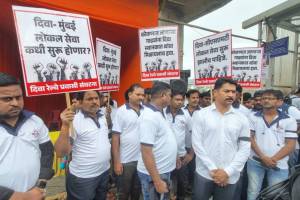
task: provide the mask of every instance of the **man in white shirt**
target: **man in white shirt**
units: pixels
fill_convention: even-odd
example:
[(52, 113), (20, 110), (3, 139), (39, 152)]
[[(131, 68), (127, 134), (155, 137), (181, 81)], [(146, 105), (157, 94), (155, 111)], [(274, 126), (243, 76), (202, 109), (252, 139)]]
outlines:
[[(192, 147), (192, 125), (191, 120), (192, 122), (192, 117), (195, 111), (197, 111), (201, 109), (199, 103), (200, 105), (200, 92), (196, 89), (191, 89), (187, 91), (186, 96), (188, 103), (183, 109), (184, 112), (186, 116), (190, 122), (189, 127), (190, 125), (190, 129), (189, 132), (186, 137), (186, 147), (187, 151), (191, 156), (192, 152), (194, 154)], [(195, 155), (190, 163), (189, 161), (187, 168), (188, 174), (188, 181), (189, 183), (188, 188), (188, 192), (191, 193), (192, 193), (193, 184), (194, 182), (195, 162)]]
[(243, 88), (238, 84), (236, 92), (236, 98), (232, 105), (234, 109), (235, 109), (242, 114), (247, 117), (249, 116), (247, 115), (249, 115), (251, 111), (242, 104), (241, 105), (241, 100)]
[(269, 186), (273, 185), (282, 181), (288, 177), (288, 155), (294, 150), (297, 138), (297, 133), (296, 135), (297, 127), (296, 120), (285, 113), (278, 110), (278, 101), (280, 100), (280, 96), (276, 90), (270, 89), (263, 91), (261, 102), (262, 102), (263, 110), (251, 114), (250, 118), (251, 140), (251, 147), (252, 149), (250, 157), (247, 163), (248, 185), (248, 200), (255, 200), (260, 192), (264, 176), (266, 175), (267, 181)]
[[(108, 187), (109, 172), (111, 153), (111, 147), (108, 135), (108, 126), (105, 116), (100, 111), (100, 94), (96, 91), (87, 91), (85, 92), (79, 92), (77, 95), (80, 105), (80, 111), (75, 115), (74, 111), (68, 108), (61, 114), (62, 126), (59, 137), (55, 145), (55, 149), (58, 156), (68, 155), (72, 150), (72, 160), (69, 166), (69, 171), (66, 182), (67, 198), (69, 200), (105, 200)], [(73, 123), (74, 133), (73, 139), (74, 141), (72, 146), (70, 140), (69, 131), (71, 123)]]
[(164, 113), (167, 120), (176, 138), (177, 144), (177, 154), (176, 169), (172, 173), (171, 178), (173, 183), (173, 187), (177, 200), (183, 200), (187, 194), (188, 181), (188, 177), (187, 164), (193, 159), (194, 155), (193, 150), (187, 153), (185, 141), (190, 129), (190, 121), (188, 117), (184, 113), (182, 108), (184, 101), (185, 94), (173, 90), (172, 93), (171, 103), (168, 107), (164, 109)]
[(170, 173), (176, 168), (177, 145), (175, 137), (169, 125), (164, 116), (163, 109), (170, 104), (171, 94), (171, 90), (169, 84), (162, 82), (155, 82), (151, 90), (151, 101), (144, 109), (144, 111), (139, 119), (139, 129), (141, 149), (141, 153), (138, 160), (138, 174), (142, 186), (143, 198), (145, 200), (168, 199), (168, 183), (170, 183)]
[(141, 85), (137, 84), (132, 84), (127, 90), (125, 94), (127, 101), (126, 103), (117, 109), (115, 117), (113, 121), (112, 136), (112, 149), (113, 159), (114, 173), (118, 176), (116, 177), (117, 189), (117, 196), (119, 200), (128, 200), (130, 196), (130, 200), (138, 200), (140, 196), (141, 189), (139, 179), (137, 173), (137, 165), (138, 157), (140, 153), (140, 148), (138, 126), (138, 120), (143, 110), (142, 102), (144, 97), (144, 90)]
[(299, 139), (300, 121), (300, 110), (298, 110), (295, 106), (286, 104), (284, 101), (284, 95), (281, 90), (276, 90), (276, 91), (278, 94), (279, 99), (278, 102), (279, 110), (287, 114), (295, 119), (296, 119), (297, 125), (298, 140), (296, 143), (295, 151), (292, 152), (289, 157), (289, 166), (290, 168), (295, 166), (295, 165), (299, 164)]
[(214, 200), (233, 199), (236, 191), (237, 181), (239, 180), (240, 174), (250, 154), (250, 136), (249, 123), (246, 117), (235, 110), (232, 106), (235, 96), (237, 83), (231, 79), (221, 78), (216, 81), (213, 94), (214, 94), (215, 102), (210, 106), (195, 112), (192, 119), (192, 142), (196, 157), (196, 171), (195, 176), (193, 200), (207, 200), (212, 196)]
[(203, 108), (207, 107), (211, 105), (211, 92), (209, 89), (208, 91), (202, 92), (200, 95), (200, 100), (199, 105), (202, 109)]
[(42, 120), (35, 114), (24, 109), (24, 104), (22, 90), (19, 81), (14, 77), (0, 72), (0, 200), (42, 200), (45, 196), (45, 191), (39, 188), (40, 187), (41, 179), (50, 179), (53, 175), (52, 167), (54, 152), (53, 146), (48, 136), (48, 129)]
[(294, 93), (294, 94), (290, 96), (291, 102), (291, 104), (297, 108), (299, 111), (300, 109), (300, 88), (295, 92)]

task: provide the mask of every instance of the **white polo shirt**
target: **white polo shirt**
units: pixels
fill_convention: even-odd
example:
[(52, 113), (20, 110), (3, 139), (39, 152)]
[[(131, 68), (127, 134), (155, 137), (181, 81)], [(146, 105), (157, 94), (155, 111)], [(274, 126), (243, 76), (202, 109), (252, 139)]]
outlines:
[[(259, 111), (250, 115), (250, 129), (255, 135), (256, 142), (260, 150), (266, 155), (271, 157), (275, 155), (285, 144), (285, 138), (293, 139), (297, 139), (297, 133), (296, 135), (297, 125), (295, 119), (282, 112), (278, 111), (278, 116), (273, 120), (271, 124), (267, 124), (263, 116), (263, 112)], [(277, 162), (277, 167), (284, 169), (288, 169), (287, 160), (288, 162), (288, 156), (287, 156)], [(252, 149), (250, 159), (254, 156), (258, 157)]]
[(250, 110), (246, 107), (243, 105), (239, 103), (237, 107), (234, 107), (234, 109), (235, 109), (246, 117), (248, 118), (251, 112), (251, 110)]
[(185, 141), (186, 137), (189, 133), (188, 119), (184, 113), (182, 109), (179, 109), (175, 115), (174, 117), (172, 114), (170, 108), (170, 106), (168, 106), (168, 107), (164, 109), (164, 114), (175, 136), (177, 143), (177, 156), (179, 157), (181, 157), (185, 156), (186, 152), (185, 146), (186, 148)]
[(300, 97), (296, 95), (291, 95), (290, 97), (292, 101), (292, 105), (296, 107), (299, 111), (300, 109)]
[(111, 146), (108, 136), (108, 131), (107, 122), (105, 117), (102, 113), (98, 112), (98, 120), (96, 121), (81, 111), (79, 111), (75, 116), (73, 121), (74, 133), (74, 143), (72, 149), (72, 160), (69, 167), (70, 169), (70, 173), (78, 177), (83, 178), (90, 178), (99, 176), (110, 168), (111, 150), (110, 152)]
[[(285, 114), (287, 114), (295, 119), (296, 119), (297, 125), (299, 128), (300, 126), (300, 110), (298, 110), (295, 106), (285, 105), (283, 103), (282, 107), (279, 108), (280, 112), (281, 111), (285, 110), (285, 112), (288, 112)], [(296, 143), (296, 147), (295, 148), (299, 150), (299, 145), (298, 140)], [(288, 107), (284, 108), (283, 107), (287, 106)], [(288, 109), (286, 110), (284, 109)]]
[(202, 109), (199, 105), (194, 111), (194, 112), (190, 112), (188, 109), (188, 103), (183, 109), (183, 111), (188, 121), (188, 127), (189, 131), (186, 136), (185, 142), (186, 148), (192, 148), (192, 117), (195, 112), (200, 110), (201, 109)]
[(40, 171), (40, 163), (41, 153), (39, 147), (40, 144), (44, 143), (49, 141), (48, 133), (48, 129), (40, 118), (32, 113), (28, 111), (23, 110), (17, 123), (15, 128), (3, 123), (0, 123), (0, 185), (11, 189), (17, 192), (25, 192), (29, 190), (34, 187), (38, 179)]
[[(144, 111), (139, 119), (139, 123), (140, 143), (144, 145), (148, 145), (152, 147), (152, 151), (154, 156), (156, 167), (160, 175), (161, 174), (168, 173), (175, 169), (176, 165), (177, 145), (175, 137), (170, 126), (164, 117), (163, 113), (152, 104), (148, 104), (144, 109)], [(141, 153), (140, 153), (138, 161), (138, 165), (137, 167), (138, 171), (150, 175), (146, 168), (143, 161)]]
[(138, 119), (144, 108), (142, 105), (140, 108), (140, 110), (138, 114), (134, 109), (132, 109), (128, 103), (126, 103), (117, 109), (116, 115), (113, 121), (113, 134), (120, 134), (120, 157), (121, 163), (126, 163), (139, 160), (138, 159), (138, 157), (140, 152), (140, 148), (138, 124)]
[(222, 114), (217, 110), (215, 104), (204, 108), (199, 111), (195, 112), (192, 118), (192, 142), (196, 157), (196, 172), (205, 178), (211, 180), (210, 171), (217, 169), (224, 169), (228, 175), (230, 184), (235, 184), (238, 180), (241, 172), (250, 154), (250, 132), (248, 119), (242, 114), (238, 112), (232, 107), (226, 113)]

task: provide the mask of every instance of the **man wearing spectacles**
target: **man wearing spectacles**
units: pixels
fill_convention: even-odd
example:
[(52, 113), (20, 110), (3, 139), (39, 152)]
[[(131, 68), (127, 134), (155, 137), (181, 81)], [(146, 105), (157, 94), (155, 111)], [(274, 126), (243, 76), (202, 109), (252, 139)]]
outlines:
[(282, 181), (288, 177), (288, 155), (294, 151), (297, 138), (297, 127), (296, 120), (285, 113), (277, 109), (280, 100), (280, 96), (276, 90), (269, 89), (262, 92), (261, 103), (262, 107), (262, 111), (255, 112), (250, 115), (251, 143), (251, 152), (250, 157), (247, 163), (248, 185), (248, 200), (255, 200), (259, 193), (262, 185), (264, 176), (266, 175), (267, 181), (269, 186), (273, 185)]

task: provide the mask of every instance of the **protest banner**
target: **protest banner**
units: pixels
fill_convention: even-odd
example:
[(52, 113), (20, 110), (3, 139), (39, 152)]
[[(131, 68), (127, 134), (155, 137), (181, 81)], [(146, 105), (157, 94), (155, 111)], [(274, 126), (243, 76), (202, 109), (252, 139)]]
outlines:
[(97, 89), (99, 88), (98, 78), (96, 70), (95, 59), (95, 55), (94, 51), (89, 20), (88, 16), (62, 12), (45, 9), (16, 6), (12, 6), (13, 11), (21, 61), (26, 92), (26, 96), (32, 96), (70, 92)]
[(232, 71), (233, 79), (237, 81), (242, 87), (249, 88), (260, 88), (261, 86), (261, 76), (263, 53), (263, 48), (257, 47), (251, 47), (247, 48), (237, 48), (232, 50)]
[(178, 63), (178, 40), (177, 36), (178, 28), (177, 26), (165, 26), (163, 27), (152, 28), (146, 29), (140, 29), (139, 32), (140, 56), (141, 60), (141, 80), (144, 81), (150, 80), (173, 79), (180, 79), (180, 71)]
[(120, 86), (120, 77), (121, 55), (121, 47), (101, 39), (97, 38), (96, 39), (96, 44), (97, 66), (97, 72), (99, 76), (100, 86), (100, 90), (103, 91), (118, 91)]
[(194, 40), (193, 44), (194, 56), (194, 65), (195, 81), (195, 85), (213, 85), (218, 78), (222, 77), (226, 77), (230, 78), (232, 74), (231, 61), (232, 41), (231, 30), (229, 30), (205, 37), (200, 39)]

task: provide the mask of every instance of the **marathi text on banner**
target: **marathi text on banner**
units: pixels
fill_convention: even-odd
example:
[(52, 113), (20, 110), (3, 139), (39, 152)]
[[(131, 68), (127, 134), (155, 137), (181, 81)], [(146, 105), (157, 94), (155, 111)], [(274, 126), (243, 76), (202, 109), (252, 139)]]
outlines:
[(195, 85), (213, 85), (216, 80), (221, 77), (231, 77), (231, 52), (232, 48), (231, 29), (230, 31), (226, 31), (216, 34), (203, 38), (195, 40), (193, 46), (194, 51)]
[[(26, 89), (27, 96), (60, 93), (72, 91), (95, 89), (99, 88), (95, 62), (95, 58), (92, 41), (88, 16), (62, 12), (52, 10), (26, 7), (17, 6), (13, 6), (13, 11), (15, 18), (15, 24), (18, 38), (24, 78)], [(78, 85), (86, 80), (92, 81), (92, 83), (97, 82), (97, 84), (91, 84), (87, 87), (78, 87), (68, 88), (65, 82), (71, 82)]]
[(260, 88), (261, 84), (261, 80), (262, 60), (263, 48), (236, 48), (238, 49), (233, 49), (232, 54), (232, 67), (233, 79), (237, 81), (242, 87), (251, 88)]
[(177, 37), (178, 27), (174, 26), (166, 26), (164, 27), (160, 27), (148, 29), (140, 29), (139, 32), (140, 49), (141, 65), (141, 77), (142, 81), (149, 80), (171, 79), (175, 79), (180, 77), (180, 72), (178, 64), (178, 50)]
[(101, 85), (100, 88), (101, 91), (114, 91), (119, 90), (120, 84), (120, 77), (121, 55), (121, 47), (98, 38), (96, 40), (97, 63), (97, 69), (99, 76), (99, 80)]

